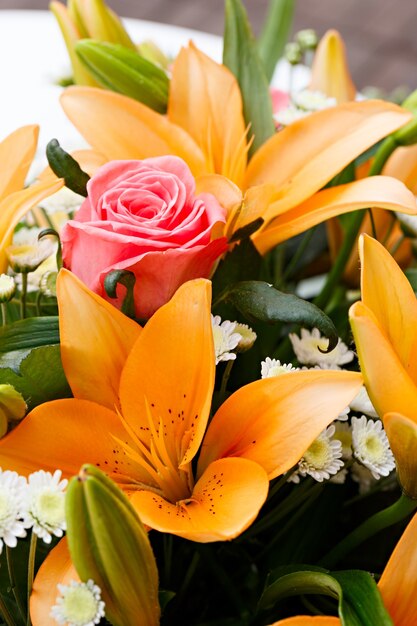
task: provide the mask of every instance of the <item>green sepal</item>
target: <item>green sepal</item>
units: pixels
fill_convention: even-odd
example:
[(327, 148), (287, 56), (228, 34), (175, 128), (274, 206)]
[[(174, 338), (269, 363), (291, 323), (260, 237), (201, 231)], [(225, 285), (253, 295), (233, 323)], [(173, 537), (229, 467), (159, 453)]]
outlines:
[(160, 611), (158, 600), (158, 575), (152, 550), (145, 530), (137, 514), (126, 497), (110, 479), (94, 466), (84, 465), (79, 476), (70, 481), (66, 498), (67, 536), (71, 556), (81, 580), (92, 579), (101, 588), (103, 598), (106, 604), (106, 616), (114, 626), (158, 626)]
[(66, 187), (76, 193), (85, 197), (87, 196), (87, 184), (90, 178), (89, 175), (82, 170), (76, 160), (62, 148), (57, 139), (53, 139), (47, 144), (46, 153), (47, 159), (52, 171), (60, 178), (64, 179)]
[(250, 150), (250, 156), (268, 139), (276, 133), (273, 118), (272, 102), (269, 90), (269, 85), (262, 62), (259, 57), (256, 42), (252, 33), (246, 12), (240, 0), (226, 0), (223, 62), (232, 72), (238, 81), (242, 96), (243, 104), (243, 111), (246, 124), (250, 126), (249, 133), (253, 140)]
[(306, 327), (317, 328), (329, 339), (328, 352), (334, 349), (338, 342), (338, 333), (331, 319), (315, 305), (292, 294), (287, 294), (279, 291), (264, 281), (242, 281), (228, 287), (221, 295), (219, 299), (230, 303), (240, 311), (245, 318), (252, 322), (276, 323), (281, 322), (299, 324)]
[(229, 240), (229, 244), (231, 243), (235, 243), (244, 239), (248, 238), (258, 230), (262, 226), (264, 222), (264, 218), (258, 218), (253, 221), (239, 229), (235, 231)]
[(108, 296), (113, 299), (118, 298), (117, 289), (118, 284), (123, 285), (126, 289), (126, 294), (122, 303), (121, 310), (124, 314), (133, 319), (135, 318), (134, 289), (136, 278), (134, 274), (127, 270), (111, 270), (106, 276), (104, 280), (104, 288)]
[(263, 28), (258, 43), (258, 49), (260, 57), (263, 62), (268, 81), (272, 79), (277, 62), (282, 56), (292, 28), (295, 5), (294, 0), (271, 0)]
[(75, 46), (76, 53), (84, 65), (99, 84), (108, 89), (127, 96), (140, 102), (160, 113), (165, 113), (167, 109), (169, 85), (169, 80), (165, 72), (158, 66), (140, 55), (136, 52), (119, 45), (95, 41), (87, 39), (78, 42)]

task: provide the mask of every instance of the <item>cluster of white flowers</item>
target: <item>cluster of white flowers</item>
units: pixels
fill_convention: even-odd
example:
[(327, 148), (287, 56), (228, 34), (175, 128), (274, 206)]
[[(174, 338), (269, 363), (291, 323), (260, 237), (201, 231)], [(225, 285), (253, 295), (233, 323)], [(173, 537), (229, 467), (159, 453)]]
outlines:
[(248, 350), (253, 344), (256, 339), (256, 334), (249, 326), (226, 320), (222, 322), (221, 317), (212, 315), (212, 328), (215, 351), (216, 365), (222, 361), (227, 361), (236, 359), (236, 351), (242, 352)]
[(348, 347), (339, 339), (338, 343), (334, 349), (326, 353), (329, 343), (328, 338), (322, 336), (316, 327), (310, 331), (302, 327), (300, 337), (294, 333), (290, 333), (289, 336), (293, 349), (299, 362), (304, 365), (317, 366), (323, 369), (341, 369), (341, 366), (346, 364), (352, 361), (354, 357), (354, 352), (348, 349)]
[(10, 470), (0, 471), (0, 554), (4, 544), (13, 548), (17, 545), (17, 538), (26, 537), (27, 528), (31, 530), (46, 543), (51, 543), (52, 536), (61, 537), (66, 529), (65, 516), (65, 490), (68, 481), (61, 478), (62, 473), (59, 469), (53, 474), (41, 470), (30, 475), (27, 479)]
[(50, 615), (59, 624), (66, 624), (69, 626), (94, 626), (100, 622), (101, 618), (105, 616), (105, 604), (101, 599), (101, 590), (91, 579), (84, 583), (72, 581), (67, 585), (58, 585), (58, 589), (60, 594), (51, 610)]
[(299, 92), (292, 94), (290, 104), (284, 108), (275, 113), (274, 118), (280, 125), (287, 126), (300, 119), (309, 115), (314, 112), (335, 106), (337, 103), (335, 98), (328, 97), (324, 94), (318, 91), (313, 91), (306, 89)]
[(263, 361), (261, 363), (261, 379), (275, 377), (287, 373), (297, 371), (300, 369), (295, 367), (291, 363), (287, 364), (282, 364), (279, 360), (268, 357)]

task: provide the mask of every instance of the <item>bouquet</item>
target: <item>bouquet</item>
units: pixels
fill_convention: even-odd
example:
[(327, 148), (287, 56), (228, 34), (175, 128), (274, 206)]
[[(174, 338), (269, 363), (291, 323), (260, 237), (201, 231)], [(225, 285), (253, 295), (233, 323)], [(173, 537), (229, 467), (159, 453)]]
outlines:
[[(289, 41), (294, 1), (272, 0), (261, 38), (254, 38), (241, 0), (225, 0), (224, 63), (216, 63), (190, 42), (172, 59), (152, 42), (134, 43), (118, 18), (101, 0), (71, 0), (50, 4), (68, 48), (73, 74), (62, 89), (61, 107), (91, 147), (69, 154), (55, 137), (47, 144), (45, 164), (34, 182), (27, 175), (36, 151), (38, 127), (20, 127), (0, 143), (0, 308), (0, 614), (6, 626), (92, 626), (99, 623), (117, 626), (410, 626), (417, 622), (417, 371), (416, 239), (417, 235), (417, 93), (411, 93), (399, 104), (358, 94), (349, 73), (343, 39), (333, 30), (320, 39), (307, 29)], [(306, 89), (269, 87), (277, 62), (284, 56), (292, 74), (301, 62), (310, 66), (310, 82)]]

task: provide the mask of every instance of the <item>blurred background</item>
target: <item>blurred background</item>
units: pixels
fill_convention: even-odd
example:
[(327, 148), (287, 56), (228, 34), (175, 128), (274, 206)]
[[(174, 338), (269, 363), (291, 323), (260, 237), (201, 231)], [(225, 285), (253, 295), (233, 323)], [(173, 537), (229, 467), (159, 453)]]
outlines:
[[(417, 87), (417, 4), (416, 0), (339, 0), (298, 0), (295, 21), (295, 31), (308, 27), (315, 28), (321, 36), (328, 28), (338, 28), (347, 43), (349, 62), (353, 77), (358, 87), (362, 88), (370, 83), (389, 91), (403, 84), (413, 89)], [(216, 34), (222, 34), (224, 0), (129, 0), (107, 0), (119, 15), (161, 22), (197, 29)], [(268, 6), (268, 0), (244, 0), (255, 32), (259, 32)], [(0, 0), (0, 9), (48, 9), (48, 0)]]

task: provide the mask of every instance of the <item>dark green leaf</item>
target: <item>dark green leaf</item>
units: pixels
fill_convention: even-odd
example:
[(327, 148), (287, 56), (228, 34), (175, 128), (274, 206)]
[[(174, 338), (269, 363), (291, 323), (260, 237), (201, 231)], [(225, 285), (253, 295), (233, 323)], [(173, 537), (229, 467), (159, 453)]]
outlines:
[(263, 62), (267, 78), (270, 81), (272, 77), (277, 63), (283, 54), (285, 46), (289, 38), (292, 26), (294, 13), (295, 4), (294, 0), (270, 0), (269, 9), (258, 44), (259, 55)]
[(98, 83), (104, 87), (132, 98), (139, 101), (160, 113), (165, 113), (167, 108), (169, 85), (169, 79), (162, 69), (136, 52), (120, 45), (90, 40), (82, 40), (76, 44), (75, 49), (78, 56)]
[(295, 571), (286, 573), (281, 576), (266, 588), (261, 598), (258, 609), (263, 610), (271, 608), (278, 602), (284, 598), (290, 596), (307, 594), (324, 595), (337, 599), (343, 595), (341, 587), (337, 581), (330, 575), (323, 570), (320, 571), (316, 569), (300, 567), (294, 566)]
[(59, 325), (57, 316), (35, 317), (18, 321), (0, 328), (0, 353), (10, 352), (15, 350), (30, 349), (37, 347), (53, 344), (59, 344)]
[(48, 144), (46, 150), (47, 159), (52, 170), (59, 178), (63, 178), (67, 188), (85, 197), (87, 196), (87, 184), (90, 178), (80, 167), (76, 160), (72, 156), (62, 149), (57, 139), (52, 139)]
[(233, 304), (249, 321), (254, 322), (259, 321), (269, 323), (285, 322), (299, 324), (309, 328), (318, 328), (329, 340), (328, 352), (336, 347), (338, 340), (338, 334), (330, 318), (315, 305), (292, 294), (283, 293), (275, 289), (267, 283), (262, 281), (242, 281), (231, 286), (221, 295), (222, 299)]
[(235, 231), (235, 232), (230, 239), (228, 243), (234, 243), (248, 238), (260, 228), (264, 222), (263, 218), (258, 218), (245, 226)]
[(223, 291), (228, 288), (233, 284), (246, 278), (252, 280), (258, 279), (262, 262), (262, 258), (250, 238), (243, 240), (233, 248), (220, 263), (213, 277), (213, 299), (214, 303)]
[(267, 79), (262, 62), (258, 55), (256, 42), (251, 31), (246, 12), (240, 0), (226, 0), (225, 11), (225, 25), (223, 62), (234, 74), (239, 84), (242, 95), (244, 116), (246, 124), (250, 125), (250, 133), (253, 138), (250, 154), (254, 153), (262, 144), (274, 134), (275, 130), (273, 119), (272, 103)]
[(409, 281), (414, 291), (417, 292), (417, 268), (410, 268), (406, 270), (405, 269), (405, 274)]
[(0, 355), (0, 384), (10, 383), (21, 393), (30, 408), (50, 400), (71, 396), (71, 391), (68, 385), (62, 366), (59, 346), (52, 345), (35, 348), (31, 350), (20, 350)]
[(170, 591), (160, 589), (158, 594), (159, 598), (159, 602), (161, 609), (162, 613), (163, 612), (168, 603), (176, 596), (176, 592)]
[(356, 570), (337, 572), (332, 573), (333, 578), (339, 583), (343, 590), (343, 603), (339, 613), (342, 622), (342, 626), (393, 626), (393, 622), (386, 609), (383, 603), (381, 595), (373, 577), (367, 572)]
[(104, 287), (106, 292), (109, 297), (114, 299), (118, 297), (117, 290), (118, 283), (122, 285), (126, 288), (126, 292), (121, 309), (123, 313), (129, 317), (133, 318), (135, 317), (134, 294), (134, 289), (136, 278), (134, 274), (127, 270), (113, 270), (106, 275), (104, 282)]

